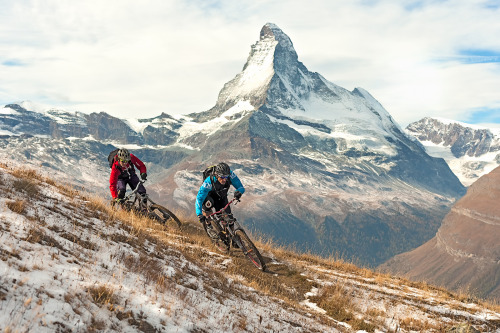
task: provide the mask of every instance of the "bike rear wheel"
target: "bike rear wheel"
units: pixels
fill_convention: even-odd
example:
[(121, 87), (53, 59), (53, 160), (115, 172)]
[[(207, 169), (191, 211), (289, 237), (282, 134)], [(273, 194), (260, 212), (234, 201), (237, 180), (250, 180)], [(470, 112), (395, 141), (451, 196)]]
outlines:
[(149, 207), (150, 215), (150, 217), (158, 221), (163, 224), (166, 224), (169, 220), (173, 220), (177, 225), (180, 229), (182, 225), (179, 219), (170, 210), (160, 205), (154, 204)]
[(235, 231), (235, 235), (233, 239), (237, 244), (243, 252), (246, 257), (260, 270), (265, 271), (266, 267), (263, 259), (258, 249), (257, 249), (244, 230), (239, 229)]

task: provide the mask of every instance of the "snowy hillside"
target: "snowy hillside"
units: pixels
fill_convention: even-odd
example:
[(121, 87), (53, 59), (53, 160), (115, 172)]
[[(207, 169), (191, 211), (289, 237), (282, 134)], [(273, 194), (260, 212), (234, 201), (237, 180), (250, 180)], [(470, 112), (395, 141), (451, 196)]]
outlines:
[(97, 332), (353, 332), (405, 332), (416, 331), (437, 332), (458, 325), (471, 325), (484, 332), (491, 332), (500, 327), (500, 315), (498, 307), (473, 302), (465, 297), (460, 298), (444, 290), (393, 278), (337, 261), (297, 254), (259, 242), (270, 272), (259, 272), (235, 250), (229, 255), (217, 254), (195, 222), (184, 221), (184, 229), (180, 231), (173, 226), (160, 226), (149, 220), (111, 209), (103, 199), (81, 193), (11, 162), (0, 164), (0, 329), (5, 332)]
[(419, 121), (413, 123), (407, 126), (406, 130), (409, 135), (416, 137), (425, 148), (427, 153), (432, 156), (442, 158), (447, 162), (451, 169), (465, 186), (469, 186), (483, 175), (487, 174), (500, 164), (500, 128), (488, 128), (447, 119), (441, 118), (424, 118)]

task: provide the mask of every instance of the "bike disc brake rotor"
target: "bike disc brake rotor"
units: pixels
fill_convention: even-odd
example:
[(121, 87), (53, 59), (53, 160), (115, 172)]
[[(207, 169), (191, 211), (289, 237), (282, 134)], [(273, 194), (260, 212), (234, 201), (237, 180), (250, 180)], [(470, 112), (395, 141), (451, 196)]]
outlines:
[(152, 212), (153, 212), (158, 219), (163, 220), (165, 221), (169, 219), (170, 217), (167, 213), (157, 208), (154, 208)]
[(218, 240), (219, 238), (217, 231), (213, 229), (209, 228), (207, 228), (207, 233), (211, 239), (212, 238), (214, 240)]

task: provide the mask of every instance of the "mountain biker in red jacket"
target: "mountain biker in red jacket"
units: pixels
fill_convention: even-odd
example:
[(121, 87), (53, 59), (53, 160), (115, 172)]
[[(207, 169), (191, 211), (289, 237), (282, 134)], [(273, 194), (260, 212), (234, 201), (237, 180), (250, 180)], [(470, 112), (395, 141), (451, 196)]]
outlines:
[[(147, 176), (147, 171), (146, 167), (142, 161), (127, 150), (127, 149), (123, 148), (119, 149), (114, 159), (115, 161), (111, 168), (110, 181), (110, 191), (114, 202), (119, 203), (122, 201), (125, 196), (127, 183), (134, 190), (140, 182), (135, 170), (135, 166), (139, 170), (142, 180), (146, 180)], [(138, 189), (138, 193), (145, 194), (146, 190), (144, 186), (140, 184)]]

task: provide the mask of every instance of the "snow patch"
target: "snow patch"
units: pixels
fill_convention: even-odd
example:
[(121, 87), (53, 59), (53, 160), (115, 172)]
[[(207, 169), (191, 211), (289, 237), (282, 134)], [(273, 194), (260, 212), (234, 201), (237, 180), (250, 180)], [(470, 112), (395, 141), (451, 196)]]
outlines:
[(9, 107), (6, 106), (0, 109), (0, 114), (5, 115), (19, 115), (20, 113), (13, 109)]

